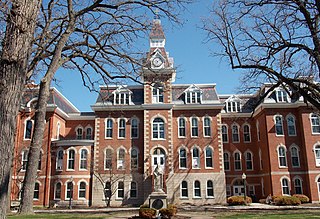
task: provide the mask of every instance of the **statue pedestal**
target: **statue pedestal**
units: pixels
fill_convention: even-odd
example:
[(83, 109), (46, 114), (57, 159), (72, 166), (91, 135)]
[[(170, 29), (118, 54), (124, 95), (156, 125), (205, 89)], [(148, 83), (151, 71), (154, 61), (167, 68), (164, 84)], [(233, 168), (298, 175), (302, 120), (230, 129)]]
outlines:
[(149, 197), (149, 206), (150, 208), (154, 208), (158, 210), (162, 208), (167, 208), (167, 194), (162, 191), (155, 191), (157, 192), (152, 192)]

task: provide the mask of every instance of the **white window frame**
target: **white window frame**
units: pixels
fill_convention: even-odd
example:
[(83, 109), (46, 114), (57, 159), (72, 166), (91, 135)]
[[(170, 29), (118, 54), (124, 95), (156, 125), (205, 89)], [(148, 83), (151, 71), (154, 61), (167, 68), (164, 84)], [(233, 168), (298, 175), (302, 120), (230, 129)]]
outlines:
[[(59, 181), (55, 183), (54, 188), (54, 200), (61, 200), (62, 192), (62, 183), (63, 182)], [(60, 184), (60, 198), (57, 198), (57, 195), (56, 197), (57, 193), (57, 185)]]
[[(56, 155), (56, 171), (61, 171), (63, 170), (64, 150), (60, 148), (60, 149), (57, 150)], [(60, 156), (60, 152), (62, 152), (62, 159)]]
[(315, 114), (316, 113), (311, 113), (310, 116), (310, 122), (312, 134), (316, 135), (320, 134), (320, 119), (319, 115)]
[[(73, 181), (68, 180), (65, 184), (65, 200), (67, 201), (71, 199), (72, 201), (74, 198), (74, 194), (75, 182)], [(72, 189), (70, 188), (69, 190), (68, 188), (68, 184), (70, 183), (72, 184)], [(68, 191), (70, 191), (70, 195), (73, 197), (68, 197)]]
[[(281, 177), (280, 181), (281, 183), (281, 187), (282, 195), (287, 196), (291, 195), (290, 194), (291, 189), (290, 188), (290, 179), (287, 177)], [(284, 193), (285, 188), (289, 189), (288, 190), (288, 194)], [(287, 185), (284, 185), (284, 180), (286, 180)]]
[[(201, 198), (201, 182), (199, 180), (195, 180), (193, 184), (193, 198)], [(200, 196), (196, 195), (196, 191), (198, 190), (200, 195), (198, 195)], [(199, 184), (199, 187), (196, 187), (196, 182), (200, 183)]]
[(315, 161), (316, 167), (320, 167), (320, 142), (316, 143), (313, 147), (313, 149), (315, 157)]
[[(40, 189), (41, 183), (38, 181), (36, 181), (34, 185), (34, 189), (33, 200), (40, 200)], [(37, 192), (38, 194), (38, 198), (36, 198), (34, 197)], [(38, 188), (36, 191), (36, 184), (38, 184)]]
[[(294, 116), (290, 114), (289, 114), (286, 119), (287, 123), (288, 135), (291, 136), (295, 136), (297, 135), (296, 131), (296, 127), (295, 116)], [(290, 124), (290, 119), (292, 119), (292, 124)], [(291, 134), (290, 130), (294, 130), (293, 131)], [(292, 129), (289, 128), (292, 127)]]
[[(239, 129), (239, 125), (235, 123), (235, 125), (234, 123), (231, 127), (232, 131), (232, 142), (235, 143), (239, 143), (240, 141)], [(234, 127), (236, 127), (236, 131), (237, 131), (236, 133)], [(235, 136), (237, 136), (237, 139), (235, 139)]]
[[(188, 164), (187, 166), (187, 159), (188, 161), (187, 157), (188, 153), (187, 154), (187, 149), (184, 147), (180, 147), (178, 152), (179, 154), (179, 169), (187, 169)], [(185, 167), (182, 167), (181, 165), (181, 161), (182, 159), (185, 160)], [(182, 157), (181, 154), (181, 150), (184, 150), (185, 152), (185, 157)]]
[(29, 151), (27, 149), (23, 149), (25, 150), (22, 150), (21, 155), (22, 156), (21, 163), (21, 171), (26, 171), (28, 160), (28, 155)]
[[(206, 185), (206, 198), (214, 198), (215, 197), (214, 194), (214, 185), (213, 180), (207, 180)], [(209, 189), (213, 189), (212, 190), (213, 195), (208, 195), (209, 191)], [(208, 184), (210, 181), (212, 183), (212, 187), (209, 187)]]
[[(283, 145), (279, 145), (277, 148), (277, 152), (278, 158), (279, 168), (286, 168), (288, 167), (287, 158), (287, 150), (285, 146)], [(281, 162), (281, 157), (284, 160), (285, 164), (286, 165), (282, 165)], [(282, 151), (279, 150), (283, 149), (283, 153), (285, 154), (281, 154)]]
[[(118, 181), (117, 186), (117, 191), (116, 198), (120, 200), (124, 199), (125, 195), (125, 186), (124, 181)], [(122, 190), (123, 196), (124, 197), (119, 196), (119, 192), (121, 192)], [(120, 188), (120, 183), (124, 184), (123, 185), (123, 188)]]
[[(87, 182), (83, 180), (82, 180), (78, 182), (78, 199), (82, 199), (82, 200), (86, 199), (87, 195)], [(85, 192), (85, 197), (80, 197), (80, 193), (83, 192)], [(81, 183), (84, 183), (85, 184), (85, 188), (83, 188), (85, 189), (81, 188)]]
[(129, 105), (131, 102), (131, 93), (127, 91), (117, 91), (119, 92), (114, 92), (114, 105)]
[(260, 141), (261, 137), (260, 126), (259, 121), (256, 121), (256, 125), (257, 135), (257, 141)]
[[(86, 139), (88, 140), (92, 140), (92, 135), (93, 131), (92, 127), (87, 127), (86, 130)], [(88, 130), (90, 130), (90, 134), (89, 131)]]
[[(221, 128), (222, 138), (222, 142), (224, 143), (228, 143), (229, 142), (228, 127), (226, 124), (222, 124)], [(227, 139), (224, 139), (224, 135), (225, 137)], [(225, 131), (224, 128), (223, 127), (225, 127)]]
[(289, 101), (289, 97), (288, 93), (283, 89), (279, 88), (275, 90), (276, 94), (276, 99), (278, 103), (284, 103)]
[[(211, 146), (207, 146), (205, 149), (205, 168), (208, 169), (213, 169), (214, 167), (214, 151), (212, 147)], [(207, 163), (207, 159), (211, 159), (212, 166), (210, 168)], [(211, 157), (208, 157), (207, 153), (207, 149), (211, 150)]]
[[(131, 148), (130, 155), (130, 166), (131, 170), (137, 170), (139, 167), (139, 151), (136, 147), (132, 147), (134, 148)], [(136, 151), (136, 158), (134, 157), (133, 156), (133, 151)], [(134, 162), (134, 166), (133, 164)]]
[[(138, 183), (134, 181), (131, 181), (130, 184), (130, 188), (129, 192), (130, 190), (129, 197), (132, 199), (137, 199), (138, 197)], [(135, 191), (136, 195), (134, 196), (133, 197), (131, 192), (134, 191)], [(133, 189), (132, 184), (135, 184), (135, 189)]]
[[(186, 118), (184, 117), (179, 117), (178, 120), (178, 138), (186, 138)], [(184, 134), (185, 135), (181, 135), (180, 129), (181, 130), (183, 130)], [(184, 124), (181, 124), (180, 121), (183, 121)]]
[(242, 107), (241, 102), (239, 98), (235, 96), (231, 96), (226, 102), (226, 112), (229, 113), (241, 112), (242, 111)]
[(76, 128), (76, 139), (78, 140), (82, 140), (83, 138), (83, 127), (80, 126)]
[[(294, 194), (303, 194), (303, 180), (299, 177), (295, 177), (293, 180), (294, 184), (293, 182), (294, 186)], [(302, 193), (297, 193), (297, 188), (300, 188), (301, 192)], [(297, 186), (296, 182), (297, 180), (301, 182), (298, 182), (301, 184)]]
[[(298, 146), (294, 145), (293, 144), (290, 148), (291, 162), (292, 167), (295, 168), (299, 168), (300, 166), (300, 151)], [(298, 164), (296, 165), (294, 165), (293, 159), (296, 158), (298, 162)], [(293, 151), (293, 150), (296, 150), (296, 156)]]
[[(113, 152), (112, 148), (109, 148), (109, 147), (105, 149), (104, 154), (104, 170), (108, 170), (112, 169), (113, 165), (113, 158), (114, 150)], [(106, 152), (110, 151), (111, 153), (110, 152), (111, 157), (107, 157), (107, 155), (110, 155)], [(106, 167), (107, 163), (110, 163), (110, 168), (108, 168)], [(108, 162), (109, 161), (111, 162)]]
[[(24, 133), (23, 137), (24, 135), (24, 140), (30, 140), (32, 139), (34, 124), (34, 119), (33, 121), (30, 117), (26, 119), (24, 123), (25, 127), (24, 125)], [(27, 132), (27, 128), (28, 122), (31, 122), (31, 125), (30, 136), (26, 136)]]
[[(192, 138), (198, 138), (199, 136), (199, 118), (194, 116), (193, 115), (190, 119), (190, 133)], [(195, 132), (197, 133), (193, 133), (193, 130), (197, 131)], [(195, 125), (194, 123), (193, 120), (194, 121), (196, 121)]]
[[(88, 158), (89, 152), (87, 148), (82, 148), (81, 150), (80, 148), (80, 152), (79, 155), (80, 153), (79, 159), (80, 157), (79, 162), (79, 170), (88, 170)], [(86, 163), (85, 164), (86, 168), (82, 168), (81, 165), (82, 167), (82, 161)], [(86, 155), (86, 157), (81, 156), (83, 155), (82, 152), (85, 151)]]
[(164, 103), (164, 87), (159, 85), (160, 84), (152, 86), (152, 103)]
[[(212, 120), (211, 117), (207, 116), (203, 117), (203, 136), (206, 137), (211, 137), (212, 126), (211, 124)], [(206, 129), (209, 133), (210, 134), (206, 134)], [(207, 121), (210, 123), (206, 124), (206, 122)]]
[[(161, 140), (165, 139), (165, 121), (164, 119), (160, 117), (157, 117), (152, 120), (152, 139), (161, 139)], [(158, 121), (156, 122), (154, 121), (158, 119), (161, 119), (162, 121), (163, 122)], [(155, 135), (156, 133), (156, 137)]]
[[(108, 200), (111, 195), (112, 198), (112, 185), (110, 181), (109, 180), (105, 182), (104, 185), (104, 192), (103, 197), (104, 195), (105, 200)], [(110, 193), (110, 196), (106, 197), (106, 193)], [(110, 185), (110, 188), (106, 188), (107, 186), (106, 187), (107, 184)]]
[[(180, 198), (184, 199), (182, 198), (188, 198), (189, 196), (188, 185), (188, 181), (184, 180), (180, 183)], [(188, 196), (183, 196), (183, 191), (186, 191), (187, 195)], [(187, 183), (186, 184), (186, 187), (183, 187), (183, 182)]]
[[(249, 124), (244, 124), (243, 127), (243, 139), (244, 143), (250, 143), (251, 141), (251, 128)], [(246, 126), (248, 129), (249, 130), (246, 130)]]
[(126, 138), (126, 122), (127, 122), (125, 118), (118, 118), (118, 139), (122, 139)]
[[(118, 148), (117, 153), (117, 169), (120, 170), (124, 170), (125, 168), (125, 166), (126, 152), (125, 148), (122, 147)], [(123, 152), (123, 154), (119, 153), (122, 152)], [(120, 157), (121, 154), (121, 156), (123, 155), (123, 157)]]
[[(74, 171), (75, 169), (75, 164), (76, 152), (75, 148), (71, 147), (73, 148), (69, 148), (67, 151), (67, 171)], [(74, 156), (71, 160), (70, 156), (70, 152), (73, 151), (74, 151)], [(73, 168), (70, 168), (69, 161), (72, 161), (73, 163)]]
[(194, 90), (192, 91), (186, 91), (185, 94), (185, 103), (188, 104), (198, 104), (202, 102), (202, 94), (200, 90)]
[[(224, 170), (226, 171), (230, 171), (230, 157), (230, 153), (226, 151), (225, 150), (223, 157), (224, 163)], [(227, 170), (225, 167), (226, 167), (225, 163), (228, 163), (228, 167), (229, 167)], [(226, 161), (225, 158), (225, 153), (228, 157), (228, 158)]]
[[(200, 149), (198, 146), (194, 146), (192, 149), (192, 169), (200, 169), (201, 166), (200, 165), (201, 150)], [(194, 150), (197, 150), (198, 151), (198, 155), (199, 156), (195, 157)], [(198, 163), (197, 164), (197, 165), (194, 164)]]
[[(246, 151), (245, 154), (246, 169), (247, 170), (252, 171), (254, 169), (253, 162), (253, 153), (250, 151)], [(248, 162), (252, 163), (251, 164), (251, 168), (248, 168)], [(248, 159), (248, 153), (250, 155), (250, 159)]]
[[(283, 118), (283, 116), (279, 114), (278, 114), (274, 116), (275, 132), (276, 136), (284, 136)], [(277, 127), (281, 128), (281, 132), (282, 133), (278, 132), (278, 128)], [(278, 119), (279, 117), (279, 121)]]
[(263, 168), (262, 157), (262, 151), (260, 147), (259, 149), (259, 158), (260, 170), (264, 169)]
[(131, 139), (138, 139), (139, 137), (139, 122), (138, 118), (132, 118), (131, 121)]
[[(112, 118), (106, 118), (105, 123), (105, 139), (112, 139), (113, 137), (113, 126), (114, 122)], [(108, 136), (108, 133), (112, 134), (110, 135), (112, 136)], [(109, 122), (110, 120), (110, 124)]]
[[(235, 151), (233, 155), (234, 159), (234, 170), (237, 171), (241, 171), (242, 169), (242, 157), (240, 151)], [(240, 165), (240, 168), (237, 168), (236, 162), (237, 163), (241, 164)], [(235, 159), (237, 158), (236, 155), (237, 154), (239, 155), (239, 159)]]
[(60, 138), (60, 133), (61, 125), (59, 120), (57, 123), (56, 139), (57, 140), (61, 139)]

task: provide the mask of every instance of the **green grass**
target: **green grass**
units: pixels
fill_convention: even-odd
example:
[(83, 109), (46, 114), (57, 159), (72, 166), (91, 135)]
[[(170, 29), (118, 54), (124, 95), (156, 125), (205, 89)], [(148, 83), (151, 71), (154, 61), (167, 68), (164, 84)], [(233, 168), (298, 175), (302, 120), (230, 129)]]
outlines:
[(243, 218), (250, 219), (262, 219), (260, 218), (275, 219), (282, 218), (289, 219), (316, 218), (320, 218), (320, 211), (306, 210), (289, 210), (285, 211), (278, 211), (258, 212), (245, 212), (241, 213), (237, 212), (219, 213), (214, 216), (217, 218), (226, 218), (230, 219), (235, 218), (239, 219)]
[(81, 214), (77, 213), (63, 214), (48, 214), (40, 213), (42, 214), (26, 215), (9, 215), (8, 218), (11, 219), (52, 219), (75, 219), (80, 218), (91, 219), (95, 219), (114, 218), (115, 214), (93, 214), (85, 213)]

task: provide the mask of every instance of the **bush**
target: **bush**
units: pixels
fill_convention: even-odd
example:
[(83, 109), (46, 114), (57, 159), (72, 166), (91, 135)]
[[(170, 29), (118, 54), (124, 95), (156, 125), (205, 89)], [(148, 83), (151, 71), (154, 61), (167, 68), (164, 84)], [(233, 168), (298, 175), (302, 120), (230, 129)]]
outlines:
[(168, 208), (163, 208), (159, 210), (161, 211), (159, 211), (161, 215), (165, 218), (170, 218), (175, 215), (176, 215), (177, 211), (177, 207), (174, 205), (168, 205)]
[(300, 205), (301, 203), (301, 202), (297, 197), (291, 196), (278, 196), (274, 198), (274, 204), (278, 206), (281, 205)]
[(139, 216), (142, 218), (146, 218), (150, 219), (154, 217), (156, 214), (156, 210), (152, 208), (148, 208), (150, 207), (147, 205), (142, 205), (139, 210)]
[[(227, 199), (227, 203), (230, 205), (245, 205), (244, 197), (242, 196), (232, 196)], [(246, 202), (247, 204), (251, 204), (252, 203), (252, 199), (250, 197), (246, 196)]]
[(301, 203), (308, 203), (310, 200), (308, 196), (301, 194), (294, 194), (293, 196), (298, 198), (299, 199)]
[(260, 198), (259, 203), (264, 204), (266, 204), (266, 199), (261, 199)]

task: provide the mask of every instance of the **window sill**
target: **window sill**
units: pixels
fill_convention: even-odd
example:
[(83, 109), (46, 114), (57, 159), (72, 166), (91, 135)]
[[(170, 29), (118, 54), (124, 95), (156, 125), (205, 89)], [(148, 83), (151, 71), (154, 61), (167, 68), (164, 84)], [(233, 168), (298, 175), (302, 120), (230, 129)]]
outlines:
[(192, 167), (192, 169), (198, 170), (202, 169), (199, 167)]
[(202, 199), (202, 197), (193, 197), (193, 199)]
[(211, 170), (215, 168), (213, 167), (205, 167), (205, 169), (210, 169)]
[(156, 141), (154, 140), (161, 141), (165, 141), (167, 139), (163, 138), (153, 138), (150, 140)]
[(189, 198), (187, 197), (180, 197), (180, 200), (189, 200)]
[(78, 170), (82, 172), (89, 171), (87, 169), (80, 169)]
[(213, 196), (210, 196), (206, 197), (206, 199), (215, 199), (215, 197)]
[(68, 169), (65, 171), (70, 172), (74, 172), (76, 170), (74, 169)]
[(179, 139), (186, 139), (186, 136), (178, 136)]
[(189, 168), (185, 167), (179, 167), (179, 170), (187, 170)]
[(288, 169), (288, 167), (286, 166), (279, 166), (280, 169)]

